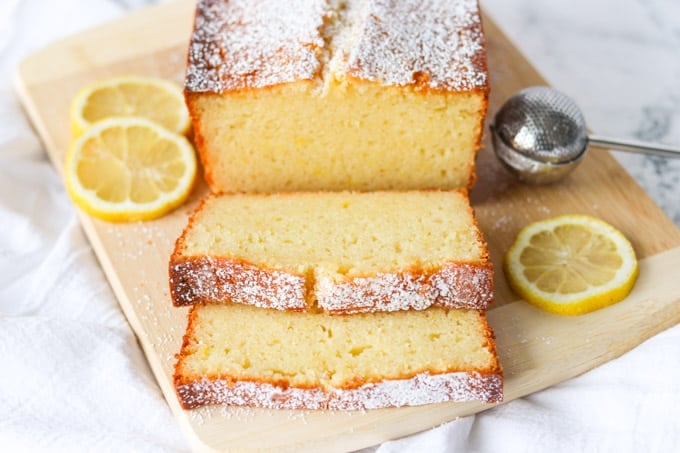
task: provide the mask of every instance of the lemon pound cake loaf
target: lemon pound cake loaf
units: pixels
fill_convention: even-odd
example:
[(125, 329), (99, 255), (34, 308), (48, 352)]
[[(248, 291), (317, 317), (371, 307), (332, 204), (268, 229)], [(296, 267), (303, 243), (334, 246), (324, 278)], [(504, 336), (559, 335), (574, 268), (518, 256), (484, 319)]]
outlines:
[(344, 0), (198, 0), (185, 81), (185, 95), (206, 177), (213, 192), (267, 192), (329, 190), (372, 190), (470, 187), (475, 179), (474, 162), (480, 143), (489, 90), (485, 46), (477, 0)]
[(502, 401), (503, 381), (492, 335), (482, 311), (434, 309), (418, 312), (372, 313), (348, 316), (268, 310), (237, 304), (224, 305), (196, 305), (190, 310), (188, 327), (175, 370), (174, 380), (181, 404), (187, 409), (209, 404), (221, 404), (286, 409), (328, 409), (353, 410), (456, 401), (477, 400), (490, 403)]
[(208, 195), (193, 215), (177, 242), (169, 263), (170, 289), (174, 305), (230, 301), (275, 309), (303, 311), (313, 307), (337, 313), (423, 309), (433, 306), (485, 309), (493, 298), (493, 272), (486, 245), (477, 224), (465, 190), (448, 191), (324, 192), (317, 193), (249, 194)]

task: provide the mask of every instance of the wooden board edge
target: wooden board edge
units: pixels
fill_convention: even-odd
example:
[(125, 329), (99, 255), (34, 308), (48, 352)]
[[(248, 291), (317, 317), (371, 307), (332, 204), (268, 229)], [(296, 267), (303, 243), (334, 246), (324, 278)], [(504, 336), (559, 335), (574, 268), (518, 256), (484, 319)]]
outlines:
[[(105, 66), (118, 61), (134, 58), (161, 49), (168, 48), (187, 43), (191, 30), (187, 25), (193, 25), (194, 9), (195, 2), (191, 0), (175, 0), (139, 9), (117, 18), (54, 41), (24, 57), (17, 66), (17, 72), (27, 85), (36, 84), (82, 72), (85, 68)], [(145, 26), (159, 16), (172, 18), (173, 20), (155, 23), (155, 29), (161, 27), (173, 32), (147, 33), (140, 40), (135, 33), (135, 39), (128, 42), (126, 30), (145, 30)], [(116, 42), (121, 45), (107, 47), (108, 52), (100, 52), (100, 47), (96, 44), (103, 41)], [(55, 62), (48, 72), (39, 70), (47, 59)], [(175, 37), (172, 41), (168, 41), (167, 36)]]
[[(177, 397), (171, 375), (166, 374), (160, 353), (149, 340), (134, 305), (119, 278), (118, 274), (110, 260), (102, 243), (94, 220), (84, 212), (78, 211), (79, 222), (92, 247), (98, 262), (106, 276), (108, 283), (112, 290), (128, 324), (134, 333), (138, 345), (143, 351), (156, 382), (162, 393), (166, 403), (178, 422), (186, 415), (186, 411), (182, 408)], [(219, 451), (209, 447), (199, 436), (197, 431), (191, 423), (180, 423), (179, 426), (194, 451), (214, 452)], [(170, 299), (166, 302), (171, 305)]]
[[(50, 142), (50, 136), (46, 132), (45, 124), (41, 121), (36, 107), (30, 95), (26, 81), (31, 79), (24, 79), (22, 71), (26, 71), (26, 67), (19, 66), (17, 72), (17, 76), (15, 80), (15, 85), (22, 101), (39, 133), (41, 138), (45, 143), (48, 151), (52, 150), (51, 158), (61, 173), (62, 163), (54, 157), (58, 154), (55, 149), (55, 144)], [(155, 365), (150, 358), (158, 355), (150, 351), (142, 345), (144, 349), (151, 367), (162, 390), (171, 408), (176, 414), (180, 411), (184, 413), (177, 402), (174, 392), (174, 388), (167, 389), (161, 382), (158, 376), (164, 376), (160, 360)], [(217, 451), (204, 442), (199, 436), (196, 430), (191, 426), (183, 426), (184, 424), (180, 423), (181, 430), (187, 434), (192, 447), (201, 451)], [(90, 240), (96, 235), (95, 226), (89, 217), (82, 215), (81, 222)], [(131, 322), (129, 312), (135, 310), (122, 307), (131, 326), (139, 338), (139, 320)], [(118, 291), (124, 292), (121, 288), (116, 289), (114, 283), (111, 284), (120, 302)], [(177, 1), (171, 3), (184, 3), (185, 0)], [(374, 443), (378, 443), (389, 439), (385, 438)], [(110, 278), (110, 271), (105, 271)], [(138, 329), (132, 325), (136, 322)], [(673, 249), (669, 251), (676, 251), (677, 253), (678, 249)], [(126, 58), (134, 57), (133, 54)], [(504, 307), (499, 307), (498, 310), (502, 309)], [(101, 264), (101, 260), (97, 253), (99, 259)], [(133, 315), (133, 319), (137, 315)], [(402, 435), (407, 435), (411, 432)]]
[(27, 113), (30, 123), (37, 133), (40, 139), (45, 146), (46, 152), (50, 160), (54, 166), (58, 174), (62, 179), (63, 171), (63, 163), (58, 157), (57, 145), (52, 140), (45, 124), (38, 112), (38, 109), (28, 89), (28, 86), (18, 71), (15, 71), (13, 80), (14, 86), (20, 101)]
[[(541, 370), (546, 379), (526, 379), (515, 372), (514, 368), (517, 364), (506, 363), (505, 400), (499, 405), (489, 405), (478, 402), (454, 403), (396, 408), (358, 413), (352, 417), (363, 418), (361, 425), (370, 427), (386, 417), (390, 420), (390, 424), (384, 424), (378, 432), (359, 427), (351, 431), (284, 445), (280, 444), (265, 447), (263, 451), (337, 451), (346, 451), (364, 448), (387, 441), (411, 435), (451, 421), (457, 418), (475, 414), (493, 408), (584, 374), (602, 364), (619, 357), (655, 335), (680, 323), (680, 281), (659, 280), (659, 269), (680, 266), (680, 246), (639, 261), (642, 277), (627, 299), (615, 305), (581, 316), (560, 316), (542, 311), (520, 300), (489, 310), (489, 322), (496, 332), (502, 363), (504, 355), (514, 355), (508, 348), (527, 348), (525, 341), (529, 342), (530, 350), (520, 365), (522, 373), (539, 373), (533, 366), (534, 356), (541, 354), (550, 357)], [(227, 447), (211, 440), (204, 430), (206, 421), (197, 424), (188, 411), (180, 410), (176, 419), (192, 425), (199, 442), (197, 449), (203, 451), (226, 451)], [(568, 323), (573, 335), (581, 334), (582, 347), (563, 344), (562, 355), (553, 351), (557, 347), (552, 336), (556, 326)], [(590, 342), (588, 335), (589, 327), (591, 335), (606, 335), (607, 337), (594, 342), (587, 354), (583, 354), (583, 347)], [(257, 439), (246, 437), (229, 439), (240, 450), (244, 443), (254, 443)], [(566, 359), (572, 365), (567, 374), (558, 372), (560, 363)], [(527, 325), (518, 325), (511, 323), (496, 323), (496, 319), (516, 320)], [(654, 295), (660, 285), (666, 289), (663, 297)], [(315, 422), (308, 420), (299, 421), (313, 428)], [(617, 323), (625, 323), (626, 329), (620, 329)], [(344, 420), (340, 418), (336, 420), (340, 426)], [(327, 442), (337, 443), (330, 448)], [(592, 328), (601, 328), (598, 332)]]

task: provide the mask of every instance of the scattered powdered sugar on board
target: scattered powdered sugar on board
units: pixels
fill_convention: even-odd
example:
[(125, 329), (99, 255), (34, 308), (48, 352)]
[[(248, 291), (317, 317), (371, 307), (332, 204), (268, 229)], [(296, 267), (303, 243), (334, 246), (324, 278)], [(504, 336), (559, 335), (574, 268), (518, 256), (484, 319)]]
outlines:
[(509, 227), (513, 227), (512, 220), (512, 216), (508, 215), (503, 215), (498, 217), (497, 217), (494, 223), (493, 227), (494, 231), (507, 232)]
[(313, 411), (303, 410), (289, 410), (288, 413), (288, 420), (294, 421), (300, 421), (304, 424), (308, 424), (308, 417), (312, 412)]
[(226, 419), (233, 419), (245, 422), (254, 421), (259, 410), (247, 407), (229, 406), (223, 405), (221, 406), (208, 406), (200, 407), (190, 410), (185, 411), (192, 422), (202, 425), (212, 419), (218, 417)]
[(537, 340), (541, 341), (545, 344), (548, 345), (552, 344), (552, 343), (554, 339), (552, 336), (539, 336), (541, 337), (536, 337)]

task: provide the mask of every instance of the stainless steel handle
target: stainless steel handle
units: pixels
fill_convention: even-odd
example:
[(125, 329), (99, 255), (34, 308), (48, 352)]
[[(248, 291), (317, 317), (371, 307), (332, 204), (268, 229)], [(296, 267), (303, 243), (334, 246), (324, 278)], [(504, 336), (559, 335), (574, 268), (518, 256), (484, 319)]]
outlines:
[(620, 140), (594, 135), (587, 138), (590, 145), (607, 148), (612, 150), (654, 155), (673, 158), (680, 158), (680, 147), (661, 144), (654, 144), (630, 140)]

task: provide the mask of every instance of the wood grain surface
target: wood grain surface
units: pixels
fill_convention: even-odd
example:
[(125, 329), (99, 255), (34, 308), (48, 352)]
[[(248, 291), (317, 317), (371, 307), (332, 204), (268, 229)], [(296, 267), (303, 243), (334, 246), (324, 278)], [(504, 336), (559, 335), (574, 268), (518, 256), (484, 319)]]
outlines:
[[(664, 329), (680, 322), (680, 280), (676, 275), (680, 265), (680, 232), (606, 150), (592, 150), (578, 169), (564, 181), (552, 186), (526, 186), (517, 183), (503, 170), (491, 151), (488, 134), (478, 160), (478, 181), (471, 195), (481, 228), (486, 236), (496, 270), (496, 301), (489, 313), (489, 320), (496, 333), (500, 359), (505, 369), (505, 402), (571, 378), (620, 355)], [(208, 407), (185, 412), (180, 408), (172, 384), (172, 370), (186, 324), (186, 309), (172, 307), (168, 291), (167, 262), (174, 243), (196, 203), (208, 189), (200, 182), (186, 205), (158, 221), (113, 225), (81, 214), (82, 225), (171, 408), (192, 446), (199, 451), (247, 450), (342, 451), (357, 449), (420, 431), (493, 406), (476, 403), (452, 403), (359, 412), (303, 411), (280, 411), (227, 407)], [(26, 109), (43, 140), (58, 172), (70, 141), (68, 110), (71, 97), (86, 83), (107, 76), (123, 74), (146, 74), (182, 81), (194, 6), (191, 0), (180, 0), (134, 13), (130, 16), (54, 43), (26, 58), (18, 67), (16, 85)], [(641, 261), (640, 278), (629, 298), (619, 304), (580, 317), (561, 317), (542, 312), (521, 301), (509, 290), (500, 265), (502, 256), (520, 229), (529, 222), (565, 213), (583, 213), (598, 216), (622, 230), (632, 242)], [(487, 16), (484, 20), (492, 85), (489, 118), (503, 101), (523, 87), (546, 83)]]

